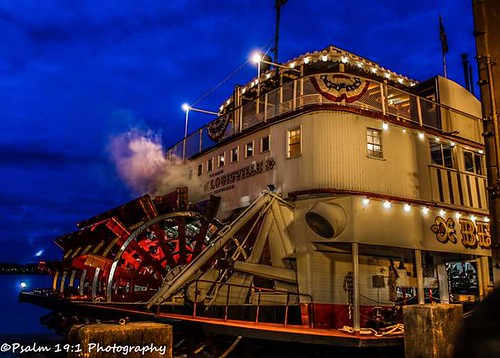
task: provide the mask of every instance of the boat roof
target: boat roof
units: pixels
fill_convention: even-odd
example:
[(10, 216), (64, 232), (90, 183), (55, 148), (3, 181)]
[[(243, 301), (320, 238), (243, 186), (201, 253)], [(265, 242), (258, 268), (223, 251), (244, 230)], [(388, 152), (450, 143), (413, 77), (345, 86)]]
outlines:
[[(266, 71), (260, 72), (260, 78), (256, 77), (246, 84), (241, 87), (242, 93), (255, 89), (260, 80), (261, 86), (265, 86), (267, 82), (272, 82), (275, 74), (277, 70), (281, 73), (293, 78), (298, 77), (297, 73), (308, 74), (318, 72), (331, 72), (334, 67), (341, 65), (350, 70), (345, 72), (354, 72), (369, 78), (374, 78), (382, 82), (388, 83), (394, 86), (408, 90), (415, 86), (419, 82), (406, 76), (399, 74), (384, 67), (375, 62), (334, 46), (330, 45), (322, 50), (305, 53), (283, 63), (281, 63)], [(223, 113), (226, 108), (231, 106), (234, 99), (232, 96), (225, 100), (218, 110)], [(299, 72), (298, 68), (302, 68)]]

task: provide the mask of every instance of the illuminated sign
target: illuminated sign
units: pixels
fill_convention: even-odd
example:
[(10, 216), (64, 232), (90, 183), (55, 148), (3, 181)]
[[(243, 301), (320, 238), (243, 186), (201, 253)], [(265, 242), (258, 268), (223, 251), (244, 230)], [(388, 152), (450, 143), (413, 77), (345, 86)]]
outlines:
[(459, 219), (459, 228), (456, 227), (455, 221), (451, 218), (444, 219), (443, 217), (437, 216), (434, 221), (434, 223), (431, 227), (431, 231), (435, 234), (437, 240), (442, 243), (450, 242), (456, 245), (458, 241), (457, 236), (457, 229), (459, 229), (460, 239), (461, 244), (466, 248), (474, 249), (478, 247), (485, 249), (491, 249), (491, 238), (489, 226), (489, 222), (481, 221), (473, 221), (468, 219), (462, 218)]

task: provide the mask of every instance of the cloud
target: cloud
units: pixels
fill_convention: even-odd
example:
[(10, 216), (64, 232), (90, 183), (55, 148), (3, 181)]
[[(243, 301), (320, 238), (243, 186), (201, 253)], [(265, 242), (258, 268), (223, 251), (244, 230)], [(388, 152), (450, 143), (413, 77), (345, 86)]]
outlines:
[(25, 167), (45, 167), (49, 166), (50, 168), (61, 167), (68, 165), (79, 165), (93, 163), (96, 159), (83, 153), (75, 153), (45, 146), (38, 142), (30, 142), (8, 143), (4, 142), (0, 144), (0, 165), (4, 166)]

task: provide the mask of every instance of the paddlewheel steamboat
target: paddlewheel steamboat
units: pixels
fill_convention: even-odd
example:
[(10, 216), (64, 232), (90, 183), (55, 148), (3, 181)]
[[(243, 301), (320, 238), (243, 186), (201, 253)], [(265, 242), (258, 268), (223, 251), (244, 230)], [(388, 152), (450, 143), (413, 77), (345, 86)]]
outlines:
[(180, 141), (164, 154), (170, 162), (182, 161), (191, 178), (184, 187), (162, 196), (146, 195), (77, 224), (78, 230), (55, 240), (63, 251), (63, 260), (46, 266), (54, 272), (53, 288), (22, 293), (21, 300), (53, 309), (66, 317), (123, 317), (172, 323), (176, 331), (189, 330), (278, 341), (362, 347), (401, 344), (403, 335), (402, 306), (411, 304), (460, 302), (468, 305), (480, 299), (492, 287), (489, 266), (490, 240), (480, 101), (457, 83), (439, 76), (419, 83), (350, 52), (331, 46), (261, 70), (258, 77), (235, 90), (220, 106), (216, 119)]

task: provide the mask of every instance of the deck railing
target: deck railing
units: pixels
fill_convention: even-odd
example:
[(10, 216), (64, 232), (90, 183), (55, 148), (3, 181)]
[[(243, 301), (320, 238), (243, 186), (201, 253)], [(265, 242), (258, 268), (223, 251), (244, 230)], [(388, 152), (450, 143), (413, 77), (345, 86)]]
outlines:
[[(237, 284), (233, 284), (199, 279), (194, 281), (190, 285), (194, 285), (194, 293), (192, 317), (196, 318), (198, 314), (198, 307), (201, 303), (198, 302), (201, 298), (206, 299), (206, 297), (201, 297), (199, 286), (201, 284), (205, 287), (207, 283), (216, 293), (227, 287), (227, 291), (224, 295), (224, 301), (222, 305), (218, 300), (216, 305), (215, 303), (207, 306), (222, 306), (224, 310), (222, 319), (226, 322), (229, 318), (229, 306), (238, 306), (255, 307), (255, 316), (250, 319), (248, 318), (245, 320), (251, 321), (257, 324), (260, 320), (260, 313), (263, 306), (261, 298), (263, 294), (275, 294), (287, 297), (284, 306), (284, 318), (282, 322), (272, 322), (275, 323), (281, 323), (286, 326), (289, 320), (289, 310), (290, 306), (299, 306), (301, 310), (301, 316), (308, 318), (302, 323), (314, 329), (314, 304), (312, 295), (273, 289), (254, 286), (248, 286)], [(252, 296), (257, 295), (257, 302), (245, 300), (245, 302), (240, 304), (230, 303), (235, 298), (231, 296), (231, 289), (238, 290), (253, 291)], [(272, 306), (278, 306), (276, 303)], [(207, 305), (203, 305), (206, 309)]]
[[(351, 103), (335, 102), (326, 98), (316, 90), (311, 80), (311, 76), (306, 76), (286, 83), (280, 87), (263, 94), (259, 98), (237, 107), (229, 114), (231, 120), (220, 140), (229, 138), (264, 122), (271, 121), (275, 118), (311, 105), (334, 104), (366, 110), (391, 116), (399, 120), (410, 122), (418, 126), (443, 130), (443, 123), (448, 123), (460, 117), (480, 122), (480, 118), (439, 103), (426, 99), (377, 81), (369, 80), (369, 87), (362, 97)], [(167, 152), (167, 158), (171, 159), (183, 157), (184, 140), (186, 143), (186, 159), (218, 145), (218, 141), (211, 140), (208, 134), (207, 126), (203, 126), (170, 148)]]

